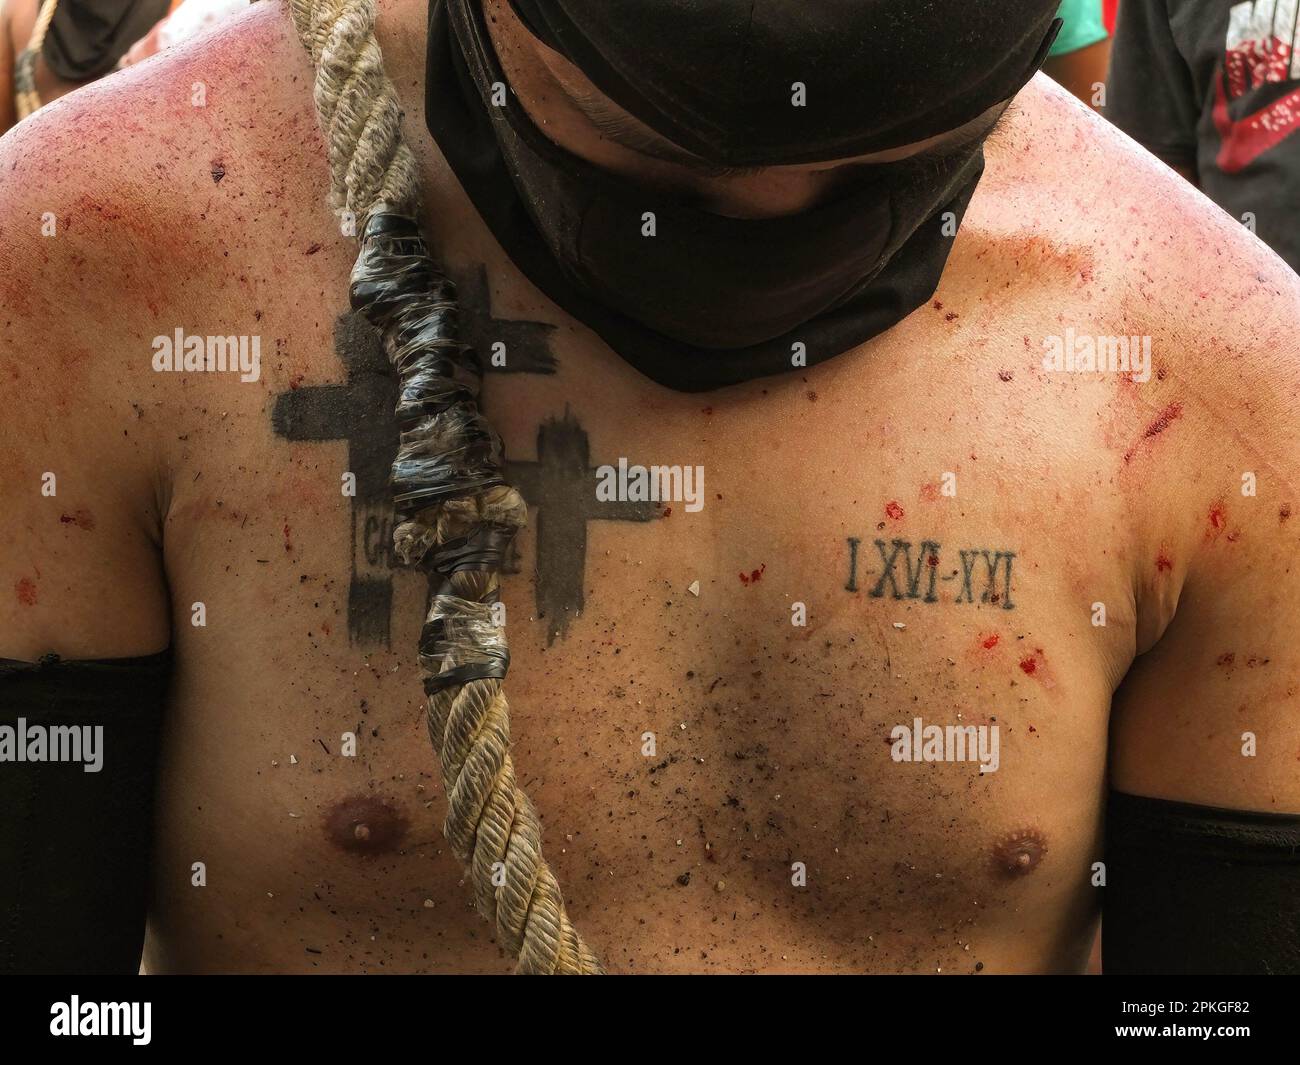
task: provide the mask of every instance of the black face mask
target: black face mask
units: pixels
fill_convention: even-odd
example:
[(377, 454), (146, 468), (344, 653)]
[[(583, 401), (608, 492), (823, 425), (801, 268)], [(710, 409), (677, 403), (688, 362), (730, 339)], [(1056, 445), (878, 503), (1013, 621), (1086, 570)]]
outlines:
[(848, 193), (806, 212), (768, 219), (736, 219), (696, 209), (604, 170), (563, 150), (541, 133), (507, 91), (504, 106), (492, 103), (493, 87), (505, 83), (482, 16), (481, 0), (436, 0), (431, 4), (426, 112), (430, 130), (476, 207), (516, 265), (551, 299), (598, 334), (619, 355), (662, 386), (696, 392), (816, 364), (882, 333), (931, 297), (936, 288), (958, 224), (983, 170), (982, 146), (977, 142), (935, 160), (872, 165)]

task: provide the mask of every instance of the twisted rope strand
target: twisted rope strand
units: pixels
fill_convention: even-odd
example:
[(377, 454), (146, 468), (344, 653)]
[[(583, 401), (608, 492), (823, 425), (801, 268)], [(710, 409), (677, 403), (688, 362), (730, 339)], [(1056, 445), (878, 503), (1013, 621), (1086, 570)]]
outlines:
[(517, 491), (503, 482), (500, 442), (476, 407), (481, 371), (476, 355), (458, 341), (454, 288), (430, 260), (414, 222), (419, 206), (415, 160), (400, 136), (401, 109), (374, 36), (374, 0), (290, 0), (293, 24), (316, 69), (314, 99), (327, 142), (333, 207), (352, 218), (363, 244), (352, 278), (352, 303), (382, 334), (386, 352), (400, 376), (398, 412), (401, 442), (391, 475), (400, 522), (393, 535), (397, 559), (427, 571), (438, 583), (421, 636), (420, 661), (426, 691), (428, 735), (439, 756), (448, 808), (444, 831), (453, 852), (469, 873), (476, 907), (495, 927), (501, 945), (518, 959), (516, 972), (582, 974), (603, 971), (567, 916), (557, 880), (542, 855), (540, 822), (532, 803), (518, 785), (510, 753), (509, 709), (502, 682), (509, 659), (503, 631), (492, 621), (492, 606), (498, 601), (500, 560), (526, 517), (526, 505)]

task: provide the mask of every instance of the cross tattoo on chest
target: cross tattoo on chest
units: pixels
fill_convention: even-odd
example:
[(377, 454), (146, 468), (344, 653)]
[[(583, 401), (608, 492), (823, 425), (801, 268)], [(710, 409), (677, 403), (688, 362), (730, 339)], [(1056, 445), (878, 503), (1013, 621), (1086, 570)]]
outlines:
[[(346, 370), (346, 383), (295, 388), (276, 396), (270, 417), (275, 434), (294, 443), (348, 441), (347, 470), (355, 475), (355, 494), (351, 500), (351, 550), (348, 616), (349, 642), (358, 647), (389, 647), (393, 588), (392, 527), (393, 511), (388, 479), (399, 441), (395, 413), (397, 383), (375, 330), (358, 315), (347, 311), (335, 322), (334, 347)], [(653, 502), (597, 502), (587, 434), (567, 410), (562, 418), (550, 418), (538, 428), (536, 462), (506, 461), (506, 476), (536, 511), (536, 610), (547, 622), (548, 643), (565, 633), (571, 618), (582, 611), (585, 603), (584, 580), (588, 520), (647, 521), (661, 514)], [(506, 365), (488, 371), (553, 375), (557, 364), (548, 342), (555, 327), (547, 323), (493, 318), (485, 268), (480, 267), (471, 281), (462, 285), (462, 337), (486, 357), (494, 343), (505, 344)], [(518, 573), (517, 552), (506, 570)]]

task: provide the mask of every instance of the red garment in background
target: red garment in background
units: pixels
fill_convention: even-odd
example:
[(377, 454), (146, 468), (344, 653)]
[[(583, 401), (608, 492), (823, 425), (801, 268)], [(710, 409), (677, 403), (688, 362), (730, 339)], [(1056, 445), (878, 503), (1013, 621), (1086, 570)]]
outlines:
[(1114, 31), (1119, 0), (1103, 0), (1103, 17), (1105, 26), (1108, 32), (1113, 35)]

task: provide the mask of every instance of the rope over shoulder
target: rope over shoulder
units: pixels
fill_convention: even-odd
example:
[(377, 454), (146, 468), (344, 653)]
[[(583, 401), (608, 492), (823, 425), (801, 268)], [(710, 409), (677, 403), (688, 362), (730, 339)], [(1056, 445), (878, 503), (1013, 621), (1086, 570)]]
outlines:
[(602, 972), (599, 962), (569, 920), (555, 876), (541, 854), (541, 825), (532, 803), (518, 785), (511, 757), (508, 703), (502, 686), (510, 661), (503, 629), (494, 623), (501, 563), (527, 513), (523, 498), (504, 481), (501, 442), (478, 408), (482, 368), (474, 351), (459, 341), (455, 288), (430, 258), (415, 221), (419, 206), (415, 161), (400, 135), (401, 109), (374, 36), (374, 0), (290, 0), (295, 27), (316, 68), (314, 98), (327, 143), (333, 207), (351, 217), (361, 234), (361, 249), (351, 277), (351, 305), (379, 330), (387, 356), (400, 378), (397, 411), (400, 442), (391, 477), (399, 523), (393, 534), (396, 558), (433, 576), (436, 589), (421, 636), (419, 660), (425, 687), (429, 736), (440, 759), (448, 806), (444, 830), (454, 854), (469, 871), (477, 909), (494, 925), (500, 944), (515, 956), (519, 973), (589, 974)]

